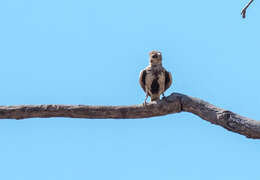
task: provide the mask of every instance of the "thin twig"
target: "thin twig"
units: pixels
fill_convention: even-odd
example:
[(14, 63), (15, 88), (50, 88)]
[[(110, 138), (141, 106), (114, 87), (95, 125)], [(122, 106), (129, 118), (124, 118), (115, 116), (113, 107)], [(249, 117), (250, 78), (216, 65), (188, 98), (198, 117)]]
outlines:
[(242, 18), (245, 18), (246, 16), (246, 11), (247, 9), (253, 1), (254, 0), (250, 0), (250, 2), (245, 6), (241, 12)]

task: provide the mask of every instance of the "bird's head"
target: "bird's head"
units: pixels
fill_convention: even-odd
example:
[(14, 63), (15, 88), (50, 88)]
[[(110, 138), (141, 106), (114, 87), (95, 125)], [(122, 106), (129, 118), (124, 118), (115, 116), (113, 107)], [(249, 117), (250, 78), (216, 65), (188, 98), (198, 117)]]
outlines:
[(162, 56), (161, 52), (153, 50), (153, 52), (152, 50), (149, 54), (149, 59), (150, 65), (155, 66), (162, 65)]

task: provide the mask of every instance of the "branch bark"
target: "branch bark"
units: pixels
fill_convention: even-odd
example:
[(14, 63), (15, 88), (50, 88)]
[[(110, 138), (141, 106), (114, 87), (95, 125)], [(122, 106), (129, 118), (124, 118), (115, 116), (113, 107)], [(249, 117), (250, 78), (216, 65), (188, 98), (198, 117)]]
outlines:
[(157, 102), (151, 102), (144, 106), (143, 104), (130, 106), (99, 106), (77, 105), (32, 105), (10, 106), (0, 106), (0, 119), (12, 119), (39, 118), (62, 117), (77, 118), (100, 119), (123, 119), (146, 118), (182, 112), (189, 112), (194, 114), (211, 123), (221, 126), (230, 131), (244, 135), (249, 138), (260, 139), (260, 121), (257, 121), (241, 116), (230, 111), (219, 108), (202, 100), (179, 93), (173, 93), (164, 99)]
[(249, 6), (250, 6), (253, 1), (254, 0), (250, 0), (248, 4), (242, 9), (241, 14), (243, 18), (246, 18), (246, 11)]

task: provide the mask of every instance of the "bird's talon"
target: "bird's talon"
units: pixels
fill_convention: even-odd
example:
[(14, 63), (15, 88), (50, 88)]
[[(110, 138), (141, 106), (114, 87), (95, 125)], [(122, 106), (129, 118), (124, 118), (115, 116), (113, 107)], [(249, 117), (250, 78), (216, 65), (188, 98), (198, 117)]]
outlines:
[(166, 98), (163, 92), (162, 94), (162, 100), (165, 100)]
[(167, 98), (165, 96), (163, 100), (167, 102), (169, 102)]

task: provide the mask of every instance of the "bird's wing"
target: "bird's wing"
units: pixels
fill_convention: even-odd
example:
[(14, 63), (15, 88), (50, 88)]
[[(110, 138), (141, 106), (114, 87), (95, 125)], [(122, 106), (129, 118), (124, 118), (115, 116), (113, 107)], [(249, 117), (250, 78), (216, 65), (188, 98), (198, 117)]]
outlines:
[(171, 86), (172, 82), (172, 77), (171, 73), (165, 70), (165, 91)]
[(146, 92), (145, 83), (146, 85), (145, 78), (146, 80), (146, 75), (147, 73), (145, 69), (141, 71), (139, 77), (139, 82), (143, 90)]

